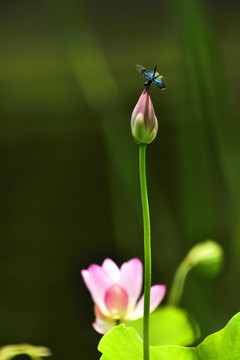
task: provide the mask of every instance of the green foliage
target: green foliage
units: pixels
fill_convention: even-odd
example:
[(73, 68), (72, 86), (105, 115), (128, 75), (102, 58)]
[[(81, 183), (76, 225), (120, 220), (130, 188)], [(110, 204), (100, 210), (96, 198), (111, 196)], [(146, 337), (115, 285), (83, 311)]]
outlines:
[[(177, 307), (165, 306), (156, 311), (150, 315), (150, 345), (156, 346), (157, 345), (188, 345), (192, 344), (195, 340), (199, 338), (200, 334), (200, 330), (198, 325), (194, 319), (185, 311)], [(127, 327), (134, 327), (141, 338), (143, 333), (143, 318), (131, 322), (127, 324)]]
[[(207, 337), (198, 347), (184, 347), (175, 345), (161, 346), (150, 346), (150, 352), (151, 360), (220, 360), (239, 360), (240, 356), (240, 312), (229, 321), (229, 322), (224, 329)], [(100, 360), (138, 360), (142, 359), (142, 353), (143, 345), (141, 339), (139, 338), (135, 329), (127, 327), (123, 325), (119, 325), (107, 333), (100, 342), (98, 348), (101, 353), (104, 353)]]
[(51, 352), (48, 348), (40, 346), (35, 346), (27, 344), (19, 344), (15, 345), (10, 345), (4, 346), (0, 348), (0, 360), (9, 360), (18, 355), (26, 354), (27, 355), (33, 360), (41, 360), (43, 356), (44, 357), (52, 355), (51, 354)]

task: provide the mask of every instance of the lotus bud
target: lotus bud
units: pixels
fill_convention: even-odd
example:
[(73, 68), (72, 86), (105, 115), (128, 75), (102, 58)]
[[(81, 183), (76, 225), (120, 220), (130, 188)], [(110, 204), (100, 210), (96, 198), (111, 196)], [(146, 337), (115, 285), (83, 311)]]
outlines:
[(202, 273), (211, 276), (216, 276), (222, 268), (223, 262), (223, 250), (221, 246), (212, 240), (209, 240), (198, 244), (192, 248), (189, 252), (187, 256), (186, 261), (191, 268), (194, 267)]
[(131, 128), (133, 137), (137, 144), (148, 144), (152, 142), (155, 138), (157, 134), (158, 128), (158, 124), (153, 105), (147, 88), (145, 88), (140, 97), (133, 111), (131, 119)]

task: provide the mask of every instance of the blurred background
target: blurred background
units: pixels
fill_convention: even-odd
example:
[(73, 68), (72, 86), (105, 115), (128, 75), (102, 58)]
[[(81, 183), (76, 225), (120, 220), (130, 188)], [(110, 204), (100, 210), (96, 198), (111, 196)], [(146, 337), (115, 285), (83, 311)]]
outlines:
[(239, 97), (240, 93), (239, 2), (214, 0), (127, 1), (65, 0), (5, 1), (0, 2), (0, 109), (1, 113), (0, 132), (1, 160), (0, 165), (0, 227), (1, 231), (0, 254), (0, 320), (1, 345), (26, 342), (51, 347), (54, 359), (99, 359), (100, 355), (96, 349), (100, 336), (90, 327), (94, 318), (92, 301), (80, 275), (80, 270), (94, 263), (101, 264), (106, 257), (114, 259), (118, 265), (134, 257), (143, 258), (143, 241), (138, 169), (138, 147), (134, 144), (130, 130), (131, 113), (143, 89), (144, 79), (133, 69), (136, 62), (152, 70), (157, 63), (159, 72), (164, 76), (167, 89), (163, 92), (152, 85), (151, 96), (159, 122), (159, 135), (147, 151), (147, 169), (152, 229), (153, 265), (153, 283), (163, 283), (170, 287), (177, 266), (191, 247), (198, 242), (210, 238), (219, 242), (225, 250), (224, 272), (214, 280), (204, 279), (193, 273), (188, 277), (181, 305), (199, 320), (203, 337), (221, 328), (239, 310), (240, 214), (240, 188)]

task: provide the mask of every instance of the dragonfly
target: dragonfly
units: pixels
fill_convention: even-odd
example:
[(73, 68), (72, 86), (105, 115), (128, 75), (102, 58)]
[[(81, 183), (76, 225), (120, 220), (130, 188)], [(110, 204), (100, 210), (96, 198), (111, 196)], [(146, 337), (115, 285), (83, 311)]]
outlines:
[(136, 64), (135, 67), (138, 72), (148, 81), (144, 83), (145, 87), (149, 88), (151, 84), (152, 83), (156, 84), (158, 88), (159, 88), (162, 90), (166, 88), (164, 79), (157, 71), (157, 66), (155, 66), (154, 70), (148, 70), (142, 66), (138, 64)]

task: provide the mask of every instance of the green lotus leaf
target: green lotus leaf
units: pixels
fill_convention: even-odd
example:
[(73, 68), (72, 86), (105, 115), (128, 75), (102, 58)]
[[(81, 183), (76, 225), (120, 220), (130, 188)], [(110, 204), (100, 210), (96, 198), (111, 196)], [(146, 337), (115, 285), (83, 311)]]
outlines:
[[(157, 345), (184, 345), (184, 346), (193, 344), (200, 336), (200, 330), (198, 325), (195, 319), (191, 316), (184, 310), (176, 307), (170, 306), (165, 306), (154, 312), (150, 315), (149, 323), (150, 331), (150, 345), (156, 346)], [(142, 338), (143, 330), (143, 320), (142, 318), (131, 322), (126, 325), (128, 327), (134, 327), (137, 331), (138, 335)]]
[[(151, 360), (235, 360), (240, 360), (240, 313), (237, 313), (223, 329), (209, 336), (197, 347), (185, 347), (176, 345), (156, 346), (150, 346), (150, 354)], [(99, 344), (98, 350), (103, 354), (100, 360), (139, 360), (143, 359), (143, 344), (141, 339), (134, 328), (128, 327), (122, 324), (114, 328), (104, 335)]]

